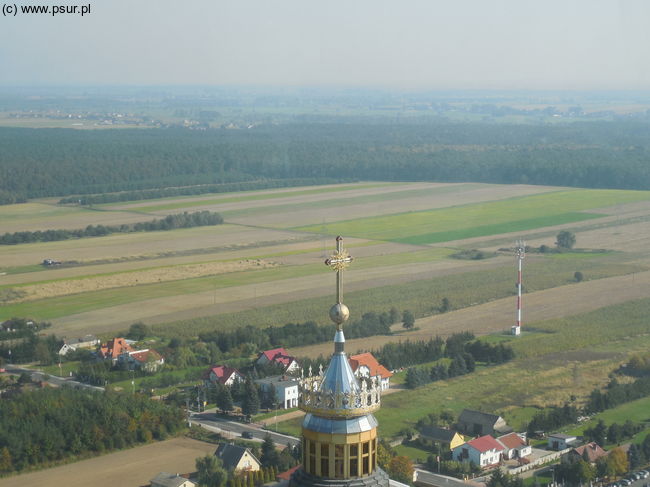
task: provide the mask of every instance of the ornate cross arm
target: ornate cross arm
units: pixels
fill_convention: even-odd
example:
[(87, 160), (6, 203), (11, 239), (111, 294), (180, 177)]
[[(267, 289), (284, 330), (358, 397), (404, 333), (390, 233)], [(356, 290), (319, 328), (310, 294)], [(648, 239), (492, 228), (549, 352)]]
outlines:
[(336, 239), (337, 245), (335, 253), (325, 260), (325, 264), (336, 271), (337, 276), (336, 281), (336, 303), (330, 311), (330, 318), (336, 323), (338, 328), (346, 320), (349, 315), (347, 308), (342, 302), (342, 271), (346, 269), (352, 261), (353, 259), (346, 250), (342, 249), (342, 237), (337, 235)]
[(336, 252), (329, 258), (325, 260), (325, 264), (337, 272), (337, 304), (341, 304), (342, 294), (342, 283), (341, 279), (342, 277), (341, 272), (347, 268), (353, 259), (346, 250), (342, 249), (342, 243), (341, 245), (342, 237), (337, 235), (336, 239), (337, 245)]

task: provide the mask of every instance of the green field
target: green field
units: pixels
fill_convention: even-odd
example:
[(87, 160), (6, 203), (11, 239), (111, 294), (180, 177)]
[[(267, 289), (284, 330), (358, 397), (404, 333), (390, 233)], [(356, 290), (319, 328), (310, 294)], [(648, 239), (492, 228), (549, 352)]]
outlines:
[[(577, 213), (618, 204), (650, 200), (650, 192), (639, 191), (589, 190), (568, 190), (514, 198), (498, 201), (431, 210), (357, 219), (327, 224), (328, 233), (383, 240), (417, 244), (435, 243), (463, 238), (493, 235), (509, 232), (519, 231), (601, 217), (602, 215), (587, 213)], [(322, 231), (322, 226), (312, 225), (295, 228), (296, 230), (317, 233)], [(532, 214), (533, 218), (521, 218)]]

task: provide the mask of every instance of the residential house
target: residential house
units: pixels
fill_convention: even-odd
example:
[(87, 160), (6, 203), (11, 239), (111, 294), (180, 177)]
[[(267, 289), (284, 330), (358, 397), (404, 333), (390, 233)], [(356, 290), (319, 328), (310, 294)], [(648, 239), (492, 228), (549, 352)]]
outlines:
[(133, 348), (128, 344), (126, 339), (119, 337), (121, 338), (114, 338), (110, 340), (104, 344), (102, 344), (98, 352), (99, 357), (103, 359), (109, 359), (116, 363), (120, 355), (124, 353), (133, 351)]
[(83, 337), (77, 338), (70, 340), (64, 340), (64, 344), (58, 352), (59, 355), (64, 356), (68, 353), (72, 351), (76, 350), (80, 348), (85, 349), (91, 349), (95, 347), (100, 344), (100, 340), (93, 335), (86, 335)]
[(286, 376), (275, 376), (257, 380), (254, 381), (259, 385), (262, 392), (267, 392), (273, 388), (275, 392), (276, 400), (280, 408), (284, 408), (286, 409), (298, 406), (299, 388), (299, 382)]
[(464, 409), (459, 418), (457, 426), (459, 431), (472, 436), (493, 435), (501, 435), (509, 433), (513, 431), (506, 423), (504, 419), (497, 415), (466, 409)]
[(508, 460), (513, 459), (520, 459), (532, 454), (532, 447), (525, 442), (527, 441), (515, 432), (498, 437), (497, 440), (503, 447), (502, 454), (503, 458)]
[(559, 433), (555, 433), (548, 436), (548, 448), (554, 450), (558, 451), (570, 448), (576, 444), (578, 438), (574, 435), (570, 435)]
[(452, 430), (430, 425), (427, 425), (419, 430), (419, 440), (423, 445), (436, 448), (441, 453), (449, 452), (458, 446), (462, 445), (465, 441), (462, 435)]
[(173, 474), (165, 472), (160, 472), (157, 476), (150, 480), (151, 487), (195, 487), (198, 485), (196, 483), (184, 477), (177, 474)]
[(376, 358), (370, 353), (364, 353), (356, 355), (350, 356), (349, 361), (351, 367), (354, 373), (357, 378), (376, 377), (381, 386), (381, 390), (387, 390), (390, 386), (390, 378), (393, 374), (376, 360)]
[(582, 459), (587, 460), (590, 464), (595, 464), (598, 459), (607, 455), (607, 452), (596, 443), (593, 441), (582, 446), (571, 449), (567, 454), (563, 456), (562, 461), (573, 463)]
[(125, 352), (119, 355), (117, 362), (121, 364), (123, 363), (127, 364), (129, 370), (134, 370), (139, 369), (151, 373), (158, 371), (164, 364), (164, 358), (159, 353), (152, 349), (144, 349), (135, 351)]
[(242, 472), (247, 471), (258, 471), (261, 467), (261, 463), (252, 453), (250, 449), (232, 444), (221, 443), (214, 454), (216, 456), (221, 460), (226, 470), (233, 471), (238, 471)]
[(264, 365), (275, 363), (283, 366), (284, 372), (289, 373), (299, 371), (300, 366), (294, 357), (290, 356), (284, 348), (281, 347), (261, 352), (256, 361), (256, 363), (263, 366)]
[(485, 435), (465, 443), (455, 448), (452, 452), (452, 458), (457, 461), (472, 462), (482, 468), (498, 464), (500, 462), (503, 446), (495, 439), (489, 435)]
[(204, 376), (204, 379), (214, 383), (219, 383), (223, 385), (230, 386), (235, 382), (243, 382), (245, 378), (237, 369), (223, 365), (211, 367)]

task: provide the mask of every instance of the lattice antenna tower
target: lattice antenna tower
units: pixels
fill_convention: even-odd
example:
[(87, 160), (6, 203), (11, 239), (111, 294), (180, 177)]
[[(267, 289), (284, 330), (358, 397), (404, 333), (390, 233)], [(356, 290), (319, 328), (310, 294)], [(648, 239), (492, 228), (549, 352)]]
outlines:
[(522, 240), (518, 240), (515, 244), (515, 251), (517, 259), (518, 268), (517, 281), (517, 309), (516, 324), (511, 330), (513, 335), (517, 336), (521, 333), (522, 301), (522, 264), (525, 257), (525, 242)]

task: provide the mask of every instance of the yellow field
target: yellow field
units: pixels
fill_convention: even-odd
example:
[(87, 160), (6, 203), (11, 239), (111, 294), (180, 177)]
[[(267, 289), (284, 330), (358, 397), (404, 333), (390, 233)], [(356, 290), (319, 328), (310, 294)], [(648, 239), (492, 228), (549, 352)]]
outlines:
[(31, 473), (0, 479), (0, 487), (19, 485), (26, 487), (56, 486), (83, 487), (90, 485), (94, 487), (113, 487), (117, 486), (136, 487), (149, 484), (149, 480), (162, 471), (173, 473), (186, 473), (195, 471), (195, 458), (214, 453), (215, 445), (187, 438), (176, 438), (170, 440), (154, 443), (66, 465)]

